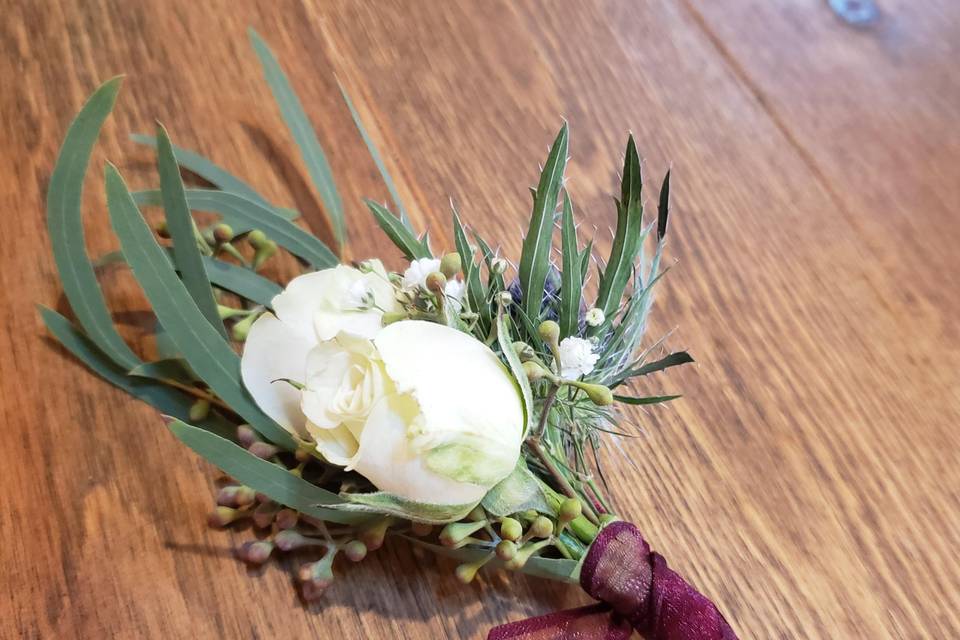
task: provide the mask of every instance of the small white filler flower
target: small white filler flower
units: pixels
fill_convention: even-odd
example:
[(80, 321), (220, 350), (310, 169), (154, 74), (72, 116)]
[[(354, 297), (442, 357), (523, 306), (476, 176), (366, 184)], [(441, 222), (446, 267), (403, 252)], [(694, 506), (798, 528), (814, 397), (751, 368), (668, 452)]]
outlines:
[(577, 379), (592, 372), (599, 356), (593, 352), (593, 344), (588, 340), (572, 336), (563, 339), (559, 344), (559, 355), (561, 366), (561, 376), (568, 379)]
[(421, 258), (413, 260), (403, 274), (403, 286), (409, 288), (419, 287), (426, 288), (426, 278), (432, 273), (440, 271), (441, 260), (437, 258)]
[(603, 312), (600, 308), (594, 307), (586, 312), (585, 317), (586, 324), (592, 327), (596, 327), (602, 325), (605, 321), (605, 316)]

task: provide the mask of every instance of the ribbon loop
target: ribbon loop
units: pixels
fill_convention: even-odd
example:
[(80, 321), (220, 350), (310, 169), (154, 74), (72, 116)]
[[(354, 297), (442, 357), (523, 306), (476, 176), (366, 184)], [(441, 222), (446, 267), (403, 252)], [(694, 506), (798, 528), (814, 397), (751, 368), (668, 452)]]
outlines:
[(714, 604), (668, 567), (666, 560), (659, 554), (652, 552), (636, 526), (619, 520), (603, 528), (590, 548), (581, 569), (580, 584), (585, 591), (600, 602), (594, 605), (562, 611), (496, 627), (487, 635), (489, 640), (626, 640), (634, 629), (650, 640), (737, 640), (736, 635)]

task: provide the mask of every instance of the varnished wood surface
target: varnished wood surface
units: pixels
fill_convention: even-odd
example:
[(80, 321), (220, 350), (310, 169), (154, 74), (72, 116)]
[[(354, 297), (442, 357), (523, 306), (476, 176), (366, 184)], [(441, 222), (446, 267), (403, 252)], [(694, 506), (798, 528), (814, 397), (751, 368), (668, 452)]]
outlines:
[[(97, 151), (85, 198), (90, 254), (113, 250), (101, 193), (102, 161), (110, 157), (136, 186), (152, 184), (151, 155), (126, 140), (161, 119), (181, 145), (199, 149), (281, 202), (300, 208), (316, 233), (330, 235), (246, 41), (244, 27), (255, 25), (280, 56), (327, 148), (352, 221), (350, 257), (364, 257), (390, 250), (359, 204), (361, 196), (387, 196), (336, 92), (335, 72), (353, 93), (386, 156), (417, 227), (429, 228), (437, 246), (449, 245), (448, 195), (475, 227), (516, 257), (535, 172), (562, 117), (572, 125), (570, 190), (603, 249), (609, 246), (615, 172), (628, 129), (634, 131), (650, 177), (674, 167), (675, 209), (669, 255), (678, 261), (659, 296), (653, 335), (678, 327), (670, 345), (691, 349), (700, 364), (657, 380), (651, 390), (682, 391), (686, 397), (668, 408), (628, 415), (644, 434), (607, 451), (616, 502), (676, 567), (714, 598), (743, 638), (960, 638), (960, 335), (957, 328), (960, 225), (960, 6), (951, 0), (881, 1), (881, 21), (858, 31), (838, 20), (822, 0), (542, 2), (156, 2), (3, 0), (0, 9), (0, 369), (3, 435), (0, 447), (0, 638), (481, 638), (492, 624), (584, 602), (577, 590), (537, 580), (489, 574), (467, 588), (453, 580), (452, 565), (395, 542), (358, 566), (338, 566), (338, 579), (322, 605), (301, 606), (283, 565), (250, 572), (229, 556), (235, 535), (205, 528), (215, 471), (178, 444), (153, 411), (96, 379), (46, 337), (32, 304), (63, 305), (43, 221), (45, 188), (69, 119), (99, 82), (120, 72), (129, 76)], [(103, 282), (132, 342), (142, 335), (144, 299), (127, 273), (108, 269)]]

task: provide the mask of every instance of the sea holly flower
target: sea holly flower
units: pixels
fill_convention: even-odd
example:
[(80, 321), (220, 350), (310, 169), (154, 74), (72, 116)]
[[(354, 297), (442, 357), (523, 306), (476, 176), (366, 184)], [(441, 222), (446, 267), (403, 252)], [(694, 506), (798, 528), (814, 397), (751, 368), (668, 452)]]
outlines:
[(561, 365), (561, 376), (568, 379), (577, 379), (592, 372), (599, 357), (593, 350), (593, 344), (588, 340), (572, 336), (564, 339), (559, 343), (559, 357)]
[[(360, 473), (382, 491), (409, 501), (439, 505), (460, 505), (478, 502), (488, 490), (512, 472), (519, 456), (524, 424), (523, 404), (515, 382), (491, 348), (467, 334), (437, 323), (409, 320), (383, 327), (378, 315), (345, 306), (336, 311), (331, 290), (323, 296), (300, 285), (293, 287), (297, 280), (273, 301), (278, 315), (264, 314), (250, 329), (241, 364), (244, 383), (259, 406), (285, 428), (313, 445), (327, 461)], [(355, 298), (356, 274), (336, 274), (324, 279), (340, 288), (341, 299)], [(321, 330), (341, 326), (341, 331), (328, 340)], [(379, 300), (375, 275), (366, 282)]]

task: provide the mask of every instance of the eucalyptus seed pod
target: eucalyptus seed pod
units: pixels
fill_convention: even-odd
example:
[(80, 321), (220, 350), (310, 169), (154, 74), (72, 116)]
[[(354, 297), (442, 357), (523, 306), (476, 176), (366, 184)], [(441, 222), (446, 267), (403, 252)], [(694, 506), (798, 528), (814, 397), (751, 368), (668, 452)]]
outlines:
[(522, 362), (526, 362), (536, 357), (536, 354), (533, 348), (525, 342), (521, 341), (517, 341), (512, 344), (512, 346), (515, 352)]
[(218, 244), (224, 244), (231, 241), (233, 238), (233, 231), (231, 227), (224, 223), (218, 223), (213, 228), (212, 233), (214, 241)]
[(411, 522), (411, 531), (415, 536), (422, 537), (429, 535), (433, 530), (433, 525), (428, 523), (418, 522)]
[(462, 564), (457, 567), (455, 571), (455, 574), (460, 583), (467, 584), (473, 581), (481, 567), (482, 568), (494, 555), (490, 554), (474, 562)]
[(248, 424), (242, 424), (237, 427), (237, 439), (241, 446), (248, 448), (255, 442), (258, 440), (258, 435)]
[(319, 539), (306, 536), (293, 529), (289, 529), (278, 532), (273, 539), (276, 546), (280, 551), (287, 552), (302, 548), (314, 546), (326, 546), (326, 542)]
[(252, 266), (255, 271), (259, 269), (263, 264), (277, 252), (278, 246), (273, 240), (267, 240), (261, 247), (256, 250), (252, 263)]
[(451, 252), (442, 257), (440, 265), (440, 272), (448, 279), (453, 278), (462, 271), (462, 261), (458, 252)]
[(560, 328), (558, 323), (552, 320), (544, 320), (539, 326), (537, 330), (542, 340), (553, 348), (559, 344), (560, 334)]
[(260, 540), (258, 541), (249, 541), (244, 543), (237, 551), (237, 556), (244, 561), (250, 564), (257, 565), (265, 564), (270, 557), (275, 547), (274, 543), (266, 540)]
[(546, 377), (551, 373), (544, 368), (544, 367), (535, 361), (529, 360), (522, 363), (523, 370), (529, 380), (532, 381), (540, 380)]
[(334, 578), (332, 567), (334, 557), (336, 553), (336, 548), (330, 548), (321, 560), (301, 566), (298, 572), (298, 578), (301, 584), (301, 592), (305, 600), (312, 602), (318, 600), (332, 583)]
[(265, 529), (271, 526), (275, 519), (281, 507), (278, 503), (271, 501), (260, 503), (253, 511), (252, 518), (255, 526), (261, 529)]
[(257, 250), (264, 246), (268, 240), (264, 232), (258, 229), (254, 229), (247, 234), (246, 239), (247, 241), (253, 249)]
[(586, 393), (590, 400), (597, 406), (607, 406), (613, 403), (614, 399), (612, 391), (607, 387), (603, 385), (594, 383), (577, 382), (575, 385)]
[(505, 539), (500, 541), (496, 547), (496, 554), (499, 559), (505, 562), (512, 560), (516, 556), (517, 550), (517, 546), (515, 541)]
[(567, 498), (562, 502), (558, 511), (558, 519), (561, 523), (565, 524), (570, 522), (578, 517), (582, 514), (582, 505), (579, 499), (573, 498)]
[(211, 404), (209, 400), (204, 398), (199, 398), (190, 406), (188, 414), (190, 421), (195, 423), (205, 419), (209, 415)]
[(521, 523), (516, 519), (508, 517), (503, 517), (500, 522), (500, 535), (504, 540), (517, 541), (523, 534), (523, 529)]
[(486, 519), (481, 521), (461, 522), (450, 523), (445, 526), (439, 535), (439, 540), (442, 545), (452, 547), (456, 545), (469, 536), (483, 528), (487, 523)]
[(297, 525), (299, 517), (297, 512), (288, 508), (282, 508), (277, 514), (276, 519), (276, 523), (279, 529), (284, 530), (293, 528)]
[(162, 220), (155, 225), (155, 231), (160, 238), (169, 239), (170, 235), (166, 220)]
[(544, 516), (539, 516), (530, 524), (529, 532), (533, 537), (542, 538), (548, 538), (553, 534), (554, 526), (552, 521)]
[(441, 272), (434, 272), (427, 275), (425, 281), (426, 288), (432, 293), (440, 297), (444, 296), (443, 295), (446, 284), (446, 278)]
[(352, 562), (360, 562), (365, 558), (368, 552), (367, 546), (361, 540), (350, 540), (343, 548), (343, 552)]
[(230, 507), (243, 507), (254, 503), (256, 497), (256, 493), (252, 488), (241, 485), (229, 485), (221, 488), (218, 492), (216, 500), (218, 505)]
[(247, 449), (250, 453), (261, 459), (269, 459), (275, 456), (279, 452), (279, 448), (273, 445), (260, 441), (256, 441), (250, 445)]
[(358, 539), (365, 544), (368, 550), (373, 551), (379, 549), (383, 544), (386, 533), (393, 521), (392, 517), (386, 517), (369, 525), (360, 532)]
[(490, 271), (495, 275), (502, 275), (506, 271), (508, 266), (508, 262), (504, 259), (499, 257), (492, 260), (490, 266)]
[(240, 520), (249, 516), (251, 512), (241, 510), (226, 506), (216, 506), (214, 511), (209, 514), (208, 519), (208, 524), (212, 527), (221, 528), (226, 526), (233, 522)]

